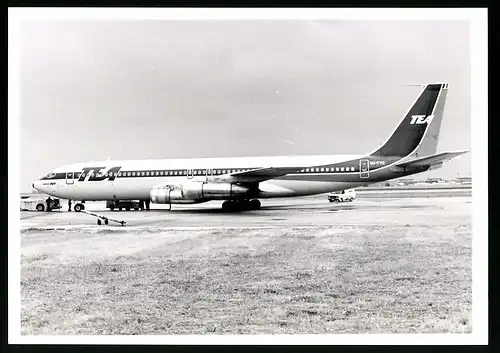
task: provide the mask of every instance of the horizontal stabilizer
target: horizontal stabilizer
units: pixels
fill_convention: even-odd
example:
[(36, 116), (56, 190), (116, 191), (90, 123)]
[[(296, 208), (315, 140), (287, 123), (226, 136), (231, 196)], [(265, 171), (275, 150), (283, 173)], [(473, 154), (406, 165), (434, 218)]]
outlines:
[(397, 167), (401, 167), (405, 168), (410, 167), (421, 167), (430, 166), (443, 163), (452, 159), (460, 155), (470, 152), (471, 151), (456, 151), (454, 152), (445, 152), (430, 156), (426, 157), (423, 157), (397, 164)]

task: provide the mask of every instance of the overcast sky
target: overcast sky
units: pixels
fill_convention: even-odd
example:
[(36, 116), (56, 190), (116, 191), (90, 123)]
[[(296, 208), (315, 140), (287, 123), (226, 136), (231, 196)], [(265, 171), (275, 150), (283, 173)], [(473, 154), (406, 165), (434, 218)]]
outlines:
[[(129, 159), (365, 153), (371, 151), (388, 137), (421, 88), (400, 86), (404, 84), (447, 81), (450, 85), (437, 152), (471, 148), (469, 25), (466, 21), (166, 21), (50, 21), (24, 22), (21, 27), (20, 48), (21, 90), (22, 190), (29, 191), (32, 180), (59, 165), (108, 158)], [(442, 176), (446, 178), (470, 175), (470, 154), (452, 161), (439, 170), (422, 174), (419, 178)]]

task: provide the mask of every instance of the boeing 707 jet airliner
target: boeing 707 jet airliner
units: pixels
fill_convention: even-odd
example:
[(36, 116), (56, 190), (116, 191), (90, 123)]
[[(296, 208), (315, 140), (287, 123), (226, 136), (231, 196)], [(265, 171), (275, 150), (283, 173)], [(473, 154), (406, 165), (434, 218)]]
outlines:
[[(379, 147), (369, 153), (361, 155), (333, 155), (181, 159), (136, 160), (112, 160), (72, 164), (56, 168), (46, 175), (33, 183), (33, 187), (39, 191), (59, 198), (84, 201), (115, 200), (141, 200), (158, 204), (191, 204), (217, 200), (225, 200), (222, 205), (223, 210), (228, 211), (260, 209), (260, 199), (268, 198), (305, 196), (352, 188), (418, 173), (441, 167), (443, 163), (468, 151), (461, 151), (436, 153), (442, 118), (448, 87), (448, 83), (426, 84), (417, 98), (390, 137)], [(84, 209), (83, 203), (75, 203), (75, 211)]]

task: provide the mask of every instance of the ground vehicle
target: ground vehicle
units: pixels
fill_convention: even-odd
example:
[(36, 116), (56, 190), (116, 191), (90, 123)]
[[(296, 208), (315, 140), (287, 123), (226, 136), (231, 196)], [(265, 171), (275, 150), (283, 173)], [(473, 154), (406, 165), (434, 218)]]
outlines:
[(60, 200), (56, 198), (51, 198), (49, 207), (47, 209), (47, 198), (42, 197), (38, 197), (22, 196), (20, 203), (20, 209), (23, 211), (31, 211), (35, 210), (41, 212), (46, 210), (50, 211), (63, 208), (60, 204)]
[(131, 209), (137, 210), (141, 209), (142, 211), (144, 208), (144, 206), (142, 202), (138, 200), (112, 200), (106, 202), (106, 208), (109, 208), (112, 212), (115, 208), (116, 209), (120, 210), (125, 209), (128, 211)]
[(328, 200), (331, 202), (336, 202), (353, 201), (356, 197), (356, 193), (354, 189), (347, 189), (349, 190), (344, 190), (336, 192), (331, 192), (333, 193), (328, 194)]

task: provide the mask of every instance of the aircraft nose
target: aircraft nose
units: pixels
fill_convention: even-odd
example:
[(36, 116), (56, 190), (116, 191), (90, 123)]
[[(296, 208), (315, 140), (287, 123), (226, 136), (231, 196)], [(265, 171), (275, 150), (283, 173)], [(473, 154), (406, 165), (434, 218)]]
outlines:
[(33, 189), (37, 190), (38, 191), (42, 191), (40, 190), (41, 186), (41, 181), (39, 180), (34, 180), (32, 184)]

